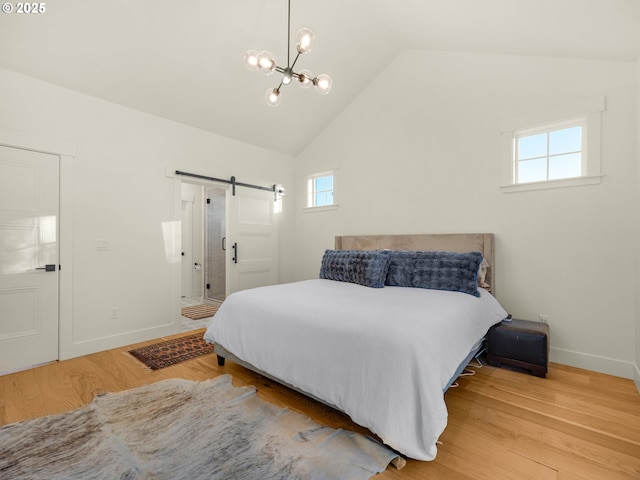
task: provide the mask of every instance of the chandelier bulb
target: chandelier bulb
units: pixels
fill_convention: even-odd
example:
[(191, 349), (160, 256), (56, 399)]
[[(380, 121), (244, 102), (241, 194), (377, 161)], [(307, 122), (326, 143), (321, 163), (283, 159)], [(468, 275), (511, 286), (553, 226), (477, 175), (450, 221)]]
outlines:
[(298, 75), (298, 85), (303, 88), (306, 89), (312, 86), (313, 82), (313, 77), (310, 71), (308, 70), (301, 70)]
[(248, 70), (254, 71), (258, 69), (258, 56), (259, 52), (255, 50), (247, 50), (244, 56), (244, 60), (245, 66)]
[(313, 79), (313, 83), (317, 92), (320, 94), (324, 95), (328, 94), (331, 88), (332, 84), (332, 79), (329, 75), (325, 74), (321, 74)]
[(296, 45), (298, 53), (304, 54), (310, 52), (314, 46), (315, 42), (315, 35), (313, 31), (307, 28), (301, 28), (296, 34)]
[(265, 95), (265, 99), (266, 103), (270, 106), (277, 107), (280, 103), (280, 93), (279, 88), (271, 88), (266, 91)]
[(257, 67), (260, 72), (266, 75), (271, 75), (274, 71), (276, 67), (275, 58), (271, 52), (267, 51), (262, 51), (256, 56), (257, 62)]

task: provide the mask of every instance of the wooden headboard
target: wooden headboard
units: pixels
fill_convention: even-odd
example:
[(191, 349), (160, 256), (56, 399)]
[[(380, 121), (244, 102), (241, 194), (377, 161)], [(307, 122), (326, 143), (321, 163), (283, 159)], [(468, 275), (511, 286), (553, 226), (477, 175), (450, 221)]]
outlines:
[(450, 251), (464, 253), (474, 251), (480, 251), (489, 264), (489, 268), (486, 277), (486, 281), (491, 287), (487, 289), (495, 296), (494, 233), (475, 233), (471, 234), (420, 234), (398, 235), (363, 235), (335, 236), (335, 250), (383, 250), (381, 249), (420, 251)]

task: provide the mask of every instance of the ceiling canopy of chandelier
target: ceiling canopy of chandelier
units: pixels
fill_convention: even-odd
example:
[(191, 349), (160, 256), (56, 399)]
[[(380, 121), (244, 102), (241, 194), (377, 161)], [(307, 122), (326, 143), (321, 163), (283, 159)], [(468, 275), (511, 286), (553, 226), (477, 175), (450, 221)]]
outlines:
[(332, 78), (326, 74), (321, 74), (314, 77), (309, 70), (294, 71), (294, 67), (300, 55), (311, 51), (315, 43), (315, 35), (309, 28), (302, 28), (297, 32), (295, 37), (297, 54), (291, 64), (290, 59), (290, 24), (291, 0), (288, 0), (287, 58), (287, 67), (277, 66), (273, 53), (265, 51), (248, 50), (245, 54), (244, 59), (245, 65), (248, 69), (253, 71), (257, 70), (264, 75), (270, 75), (276, 72), (282, 73), (283, 77), (277, 87), (268, 89), (265, 95), (266, 103), (270, 106), (278, 106), (280, 102), (281, 86), (290, 84), (294, 79), (301, 88), (307, 88), (313, 85), (318, 93), (324, 95), (329, 93), (332, 83)]

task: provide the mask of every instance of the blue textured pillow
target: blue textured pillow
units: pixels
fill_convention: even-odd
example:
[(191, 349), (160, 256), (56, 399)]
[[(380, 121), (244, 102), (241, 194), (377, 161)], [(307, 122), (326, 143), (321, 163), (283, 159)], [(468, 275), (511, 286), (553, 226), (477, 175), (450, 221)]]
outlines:
[(459, 253), (451, 252), (424, 252), (392, 251), (387, 253), (391, 259), (385, 284), (391, 286), (413, 287), (442, 290), (458, 291), (479, 297), (478, 286), (478, 271), (483, 257), (480, 252)]
[(348, 282), (370, 287), (379, 288), (384, 287), (389, 266), (390, 258), (387, 254), (377, 251), (347, 250), (331, 250), (327, 249), (323, 255), (320, 273), (320, 278), (344, 282)]

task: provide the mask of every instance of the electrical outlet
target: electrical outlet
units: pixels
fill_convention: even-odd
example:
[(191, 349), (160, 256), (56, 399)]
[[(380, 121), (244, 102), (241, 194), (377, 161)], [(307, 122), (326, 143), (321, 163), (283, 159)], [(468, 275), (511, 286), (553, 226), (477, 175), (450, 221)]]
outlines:
[(120, 317), (120, 312), (119, 307), (112, 307), (111, 310), (111, 318), (112, 320), (119, 319)]
[(547, 324), (549, 323), (549, 315), (545, 314), (540, 314), (539, 317), (539, 322), (541, 322)]

